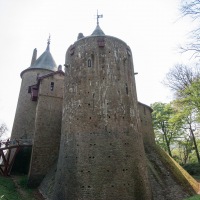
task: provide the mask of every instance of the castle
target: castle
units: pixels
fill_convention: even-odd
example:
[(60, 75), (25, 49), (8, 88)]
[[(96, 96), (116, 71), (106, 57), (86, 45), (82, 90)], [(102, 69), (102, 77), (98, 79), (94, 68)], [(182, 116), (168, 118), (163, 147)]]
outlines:
[[(46, 51), (37, 59), (37, 49), (34, 50), (30, 67), (21, 72), (22, 82), (12, 132), (11, 139), (23, 139), (32, 140), (32, 151), (27, 184), (31, 187), (39, 187), (43, 195), (49, 199), (58, 200), (76, 200), (80, 199), (87, 200), (149, 200), (181, 199), (197, 192), (200, 186), (188, 175), (183, 175), (179, 168), (169, 156), (156, 147), (151, 116), (152, 109), (148, 106), (138, 102), (136, 90), (134, 69), (131, 49), (124, 41), (112, 36), (105, 35), (99, 25), (97, 16), (97, 26), (90, 36), (84, 37), (82, 33), (79, 34), (76, 42), (67, 49), (64, 73), (61, 66), (57, 66), (50, 52), (50, 41), (48, 41)], [(193, 182), (187, 180), (189, 176)]]

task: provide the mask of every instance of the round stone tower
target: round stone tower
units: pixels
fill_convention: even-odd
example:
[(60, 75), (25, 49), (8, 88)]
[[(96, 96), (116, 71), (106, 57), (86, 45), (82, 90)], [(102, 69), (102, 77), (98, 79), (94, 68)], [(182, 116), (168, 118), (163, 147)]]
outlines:
[(21, 72), (21, 76), (22, 80), (21, 85), (15, 117), (12, 130), (11, 139), (32, 139), (34, 134), (35, 124), (36, 107), (37, 103), (35, 100), (37, 97), (37, 90), (32, 90), (32, 92), (30, 91), (30, 87), (35, 85), (36, 87), (37, 82), (37, 78), (39, 75), (43, 75), (48, 73), (52, 71), (57, 71), (57, 67), (55, 62), (51, 54), (49, 48), (50, 42), (48, 39), (48, 42), (46, 50), (38, 59), (36, 59), (37, 55), (37, 51), (38, 50), (34, 49), (31, 65), (30, 67), (26, 69)]
[(138, 130), (139, 124), (139, 120), (137, 104), (138, 104), (136, 92), (132, 55), (130, 48), (126, 43), (117, 38), (105, 35), (98, 24), (91, 36), (87, 37), (78, 37), (78, 41), (69, 47), (66, 54), (64, 91), (63, 108), (63, 115), (61, 141), (53, 198), (55, 200), (75, 200), (79, 199), (86, 200), (137, 200), (141, 199), (152, 200), (151, 191), (148, 179), (144, 148), (141, 134)]

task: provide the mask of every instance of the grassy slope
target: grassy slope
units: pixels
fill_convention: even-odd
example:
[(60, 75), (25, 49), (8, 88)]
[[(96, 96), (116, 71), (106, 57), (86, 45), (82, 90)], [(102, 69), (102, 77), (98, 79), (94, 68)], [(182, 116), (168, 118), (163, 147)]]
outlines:
[(180, 183), (185, 189), (186, 190), (191, 194), (193, 193), (190, 188), (190, 187), (193, 188), (196, 193), (200, 192), (199, 191), (199, 183), (186, 171), (173, 159), (165, 152), (161, 148), (157, 147), (157, 152), (161, 155), (162, 155), (161, 157), (163, 161), (167, 165), (171, 172), (173, 172), (174, 175)]
[[(173, 170), (174, 174), (182, 184), (184, 187), (185, 181), (184, 179), (188, 179), (187, 180), (192, 187), (196, 192), (199, 192), (199, 183), (194, 179), (196, 179), (200, 180), (199, 178), (200, 178), (199, 176), (193, 177), (189, 174), (173, 159), (167, 154), (161, 148), (157, 147), (157, 150), (162, 156), (163, 161), (169, 166), (170, 166), (172, 172)], [(183, 200), (200, 200), (200, 195), (196, 195), (189, 198)], [(186, 188), (189, 186), (185, 185), (185, 189)], [(171, 163), (170, 164), (170, 165), (167, 164)]]
[(12, 179), (5, 177), (0, 177), (0, 199), (3, 200), (22, 200), (21, 196), (19, 194), (16, 189), (15, 185), (12, 180)]
[(195, 196), (185, 199), (186, 200), (200, 200), (200, 195), (195, 195)]
[(26, 176), (17, 176), (10, 178), (12, 177), (4, 177), (0, 176), (0, 200), (35, 200), (37, 199), (34, 194), (35, 190), (34, 190), (27, 188), (26, 184), (27, 178)]

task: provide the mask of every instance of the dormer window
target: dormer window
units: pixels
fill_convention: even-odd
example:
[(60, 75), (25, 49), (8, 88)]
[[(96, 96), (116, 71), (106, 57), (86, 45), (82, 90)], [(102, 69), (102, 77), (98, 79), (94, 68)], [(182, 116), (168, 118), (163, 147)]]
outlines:
[(99, 47), (104, 47), (105, 46), (105, 42), (104, 38), (99, 38), (97, 41)]
[(37, 101), (38, 97), (38, 91), (39, 89), (37, 83), (36, 85), (32, 85), (28, 87), (28, 93), (32, 94), (31, 95), (31, 100), (33, 101)]

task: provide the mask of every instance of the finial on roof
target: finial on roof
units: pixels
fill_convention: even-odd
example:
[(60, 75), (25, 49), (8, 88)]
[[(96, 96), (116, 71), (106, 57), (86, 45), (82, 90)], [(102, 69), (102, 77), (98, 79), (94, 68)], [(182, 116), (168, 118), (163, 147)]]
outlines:
[(96, 28), (91, 35), (96, 36), (104, 36), (105, 35), (103, 31), (101, 29), (99, 25), (99, 18), (103, 18), (103, 15), (99, 15), (98, 13), (98, 9), (97, 11), (97, 24)]
[(47, 46), (46, 50), (49, 51), (49, 47), (51, 38), (51, 35), (49, 33), (49, 37), (47, 41)]
[(103, 17), (102, 13), (100, 16), (98, 13), (98, 9), (97, 11), (97, 25), (99, 25), (99, 18), (103, 18)]

